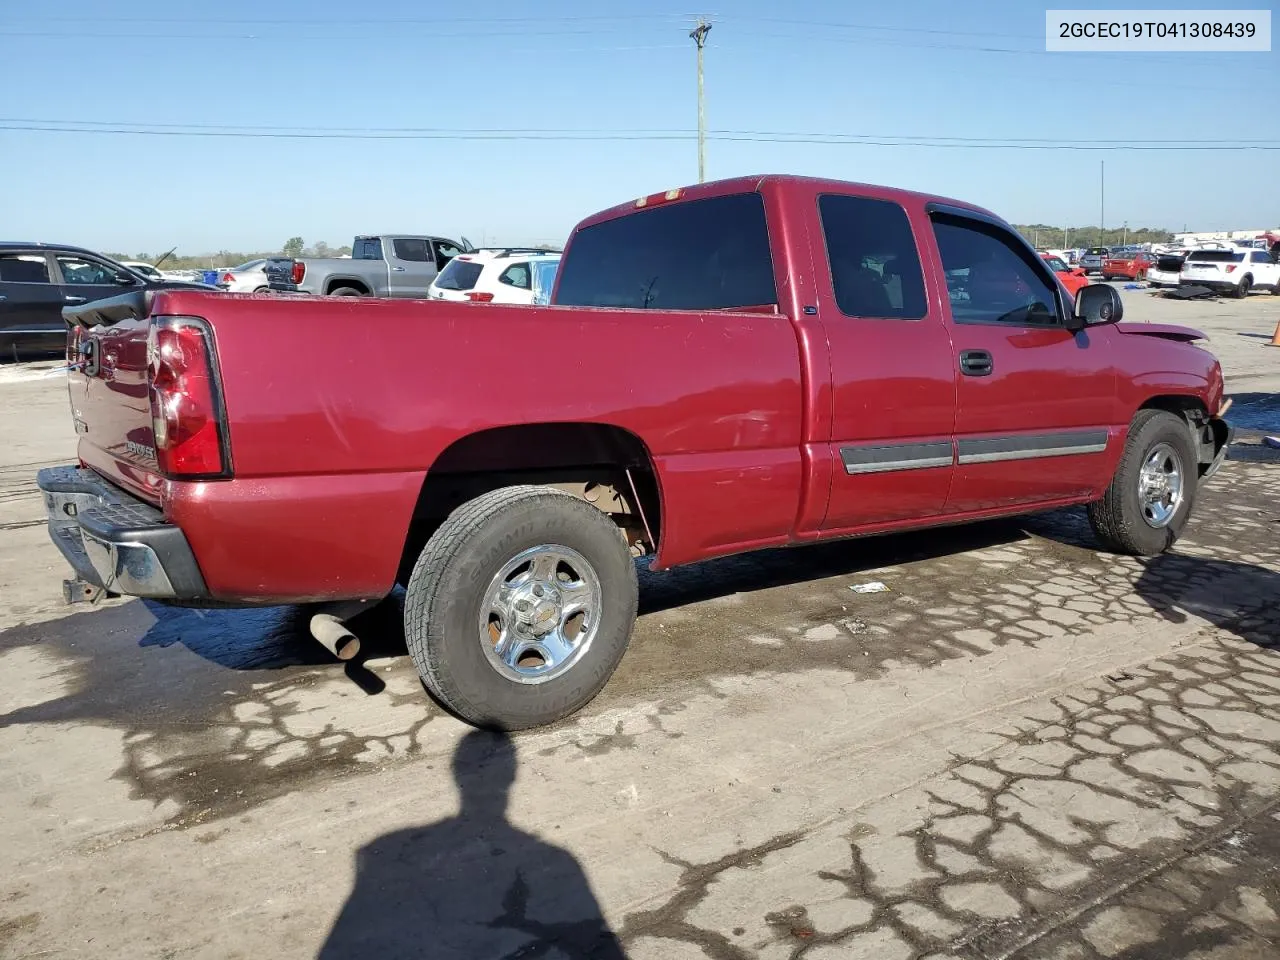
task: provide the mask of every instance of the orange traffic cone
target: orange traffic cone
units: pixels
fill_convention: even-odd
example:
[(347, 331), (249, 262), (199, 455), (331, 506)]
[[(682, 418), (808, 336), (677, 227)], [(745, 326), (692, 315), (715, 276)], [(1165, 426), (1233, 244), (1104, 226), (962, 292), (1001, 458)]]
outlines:
[(1280, 347), (1280, 322), (1277, 323), (1273, 336), (1273, 338), (1269, 345), (1272, 346)]

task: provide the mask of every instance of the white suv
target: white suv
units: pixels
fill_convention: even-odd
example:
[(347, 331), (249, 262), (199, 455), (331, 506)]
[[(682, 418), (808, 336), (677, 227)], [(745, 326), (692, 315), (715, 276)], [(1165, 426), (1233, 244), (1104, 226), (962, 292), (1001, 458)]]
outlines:
[(1256, 249), (1238, 249), (1234, 250), (1192, 250), (1180, 270), (1179, 281), (1181, 286), (1199, 285), (1243, 299), (1253, 287), (1268, 288), (1274, 294), (1280, 295), (1280, 266), (1268, 251)]
[(433, 299), (510, 304), (544, 304), (548, 302), (561, 255), (557, 252), (528, 248), (488, 248), (454, 256), (429, 286), (428, 296)]

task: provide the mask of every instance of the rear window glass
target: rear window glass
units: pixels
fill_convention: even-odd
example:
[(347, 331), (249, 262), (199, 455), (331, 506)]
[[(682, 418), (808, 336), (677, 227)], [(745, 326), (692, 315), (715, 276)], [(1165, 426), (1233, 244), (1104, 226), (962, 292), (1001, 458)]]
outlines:
[(404, 238), (393, 240), (393, 247), (395, 256), (402, 261), (417, 262), (430, 262), (431, 258), (428, 243), (425, 239)]
[(473, 289), (482, 272), (482, 265), (473, 261), (454, 258), (447, 264), (434, 281), (435, 286), (440, 289), (459, 291), (465, 291)]
[(8, 255), (0, 255), (0, 282), (29, 283), (50, 283), (46, 258), (42, 255)]
[(357, 260), (384, 260), (380, 238), (357, 238), (354, 243), (351, 258)]
[(763, 200), (758, 193), (742, 193), (652, 208), (586, 227), (573, 236), (571, 251), (562, 263), (555, 301), (561, 305), (685, 310), (728, 309), (775, 304), (777, 300)]
[(1087, 249), (1086, 255), (1100, 255), (1104, 256), (1109, 254), (1110, 251), (1106, 248), (1102, 247), (1096, 247)]
[(836, 301), (841, 312), (850, 317), (921, 319), (926, 312), (922, 275), (913, 235), (906, 213), (899, 204), (884, 200), (838, 195), (825, 195), (819, 198), (819, 207)]
[(1194, 262), (1242, 262), (1245, 255), (1243, 251), (1237, 252), (1222, 250), (1209, 250), (1205, 251), (1192, 252), (1187, 259)]

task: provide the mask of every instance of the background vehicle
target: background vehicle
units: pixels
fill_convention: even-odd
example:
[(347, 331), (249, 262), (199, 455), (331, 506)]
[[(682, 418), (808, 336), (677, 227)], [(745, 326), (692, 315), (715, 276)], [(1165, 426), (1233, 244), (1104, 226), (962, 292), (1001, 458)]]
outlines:
[(1187, 255), (1187, 250), (1167, 252), (1157, 255), (1155, 263), (1149, 266), (1146, 273), (1146, 280), (1149, 285), (1155, 287), (1178, 287), (1180, 280), (1180, 272)]
[(519, 304), (545, 303), (549, 301), (561, 253), (529, 248), (499, 248), (461, 254), (450, 261), (432, 283), (428, 292), (431, 298), (443, 300)]
[(1121, 278), (1135, 280), (1143, 280), (1152, 266), (1156, 263), (1157, 258), (1149, 253), (1140, 251), (1112, 256), (1104, 259), (1101, 272), (1104, 281)]
[(24, 356), (62, 352), (66, 349), (67, 326), (61, 313), (65, 305), (77, 305), (134, 290), (194, 289), (208, 291), (214, 289), (204, 285), (149, 279), (108, 258), (77, 247), (45, 244), (0, 243), (0, 357), (18, 359)]
[(133, 272), (148, 280), (159, 281), (166, 279), (158, 268), (149, 263), (141, 261), (121, 261), (121, 265), (127, 267)]
[(1074, 297), (1081, 289), (1090, 284), (1086, 273), (1082, 268), (1069, 266), (1058, 256), (1048, 253), (1042, 253), (1041, 257), (1055, 274), (1070, 294)]
[(1268, 251), (1239, 249), (1235, 251), (1225, 250), (1192, 250), (1181, 268), (1180, 285), (1199, 285), (1240, 298), (1246, 297), (1253, 287), (1269, 288), (1272, 293), (1280, 293), (1280, 266)]
[(391, 234), (376, 236), (358, 236), (353, 240), (351, 257), (336, 258), (272, 259), (267, 261), (266, 268), (269, 289), (334, 296), (367, 296), (423, 299), (428, 296), (428, 289), (438, 272), (454, 257), (471, 249), (468, 244), (437, 237)]
[[(40, 472), (53, 538), (81, 576), (115, 591), (190, 604), (374, 600), (403, 582), (407, 648), (430, 691), (460, 717), (483, 726), (521, 729), (575, 712), (600, 690), (626, 650), (638, 606), (635, 556), (652, 553), (655, 569), (761, 548), (1087, 504), (1099, 540), (1115, 550), (1154, 555), (1174, 544), (1191, 513), (1199, 482), (1222, 464), (1228, 440), (1221, 368), (1184, 327), (1119, 323), (1123, 305), (1114, 287), (1090, 284), (1072, 302), (1045, 263), (1009, 225), (982, 209), (948, 199), (836, 181), (758, 175), (658, 193), (586, 218), (569, 239), (550, 307), (232, 297), (180, 292), (127, 296), (69, 312), (71, 347), (90, 358), (111, 352), (112, 364), (74, 369), (68, 377), (79, 464)], [(946, 275), (965, 276), (966, 297), (947, 297)], [(305, 329), (305, 362), (294, 362)]]
[(1085, 270), (1086, 274), (1093, 273), (1101, 273), (1104, 260), (1112, 254), (1110, 248), (1104, 246), (1088, 247), (1079, 259), (1079, 266)]
[(238, 293), (253, 293), (266, 291), (269, 287), (265, 269), (268, 259), (257, 259), (220, 271), (218, 286), (229, 292)]

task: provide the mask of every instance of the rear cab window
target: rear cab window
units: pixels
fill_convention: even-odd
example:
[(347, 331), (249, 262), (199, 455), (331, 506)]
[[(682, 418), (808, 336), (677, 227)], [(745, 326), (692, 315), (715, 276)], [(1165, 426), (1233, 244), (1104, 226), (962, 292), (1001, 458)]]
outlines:
[(576, 233), (561, 266), (555, 300), (558, 305), (673, 310), (726, 310), (776, 305), (777, 297), (763, 197), (753, 192), (661, 205), (587, 226)]
[(899, 204), (893, 201), (826, 193), (818, 198), (818, 203), (834, 294), (840, 312), (850, 317), (901, 319), (922, 319), (926, 312), (926, 300), (919, 257), (908, 216)]
[(473, 289), (481, 275), (483, 268), (481, 264), (471, 260), (456, 257), (449, 261), (434, 281), (434, 285), (440, 289), (459, 291), (468, 291)]
[(351, 258), (355, 260), (383, 260), (384, 257), (380, 238), (358, 238), (354, 241)]

